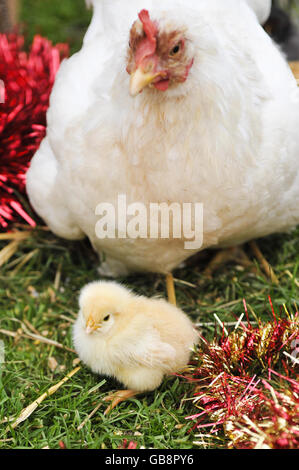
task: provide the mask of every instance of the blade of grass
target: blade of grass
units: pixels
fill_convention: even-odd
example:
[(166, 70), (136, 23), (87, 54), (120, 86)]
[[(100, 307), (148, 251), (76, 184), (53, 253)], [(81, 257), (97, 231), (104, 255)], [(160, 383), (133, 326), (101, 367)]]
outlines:
[[(73, 376), (82, 368), (79, 366), (73, 370), (68, 374), (59, 382), (55, 385), (49, 388), (47, 392), (44, 393), (40, 396), (32, 403), (21, 411), (21, 412), (17, 419), (12, 423), (11, 427), (14, 429), (21, 423), (31, 416), (31, 415), (45, 399), (52, 395), (62, 386)], [(6, 430), (7, 433), (10, 429), (9, 427)]]

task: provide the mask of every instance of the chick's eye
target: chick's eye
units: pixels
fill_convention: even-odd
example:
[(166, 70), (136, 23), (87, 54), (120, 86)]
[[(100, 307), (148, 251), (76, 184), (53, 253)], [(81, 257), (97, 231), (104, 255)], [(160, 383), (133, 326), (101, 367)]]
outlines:
[(106, 315), (108, 316), (105, 316), (103, 320), (106, 321), (108, 321), (110, 317), (110, 315)]

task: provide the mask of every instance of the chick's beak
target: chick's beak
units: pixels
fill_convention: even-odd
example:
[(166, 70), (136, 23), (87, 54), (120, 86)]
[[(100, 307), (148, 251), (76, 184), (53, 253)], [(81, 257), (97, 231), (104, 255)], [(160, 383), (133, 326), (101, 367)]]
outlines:
[(90, 334), (98, 329), (99, 329), (99, 325), (96, 324), (93, 319), (92, 316), (89, 316), (89, 317), (86, 324), (86, 333), (89, 334)]
[(151, 83), (160, 75), (159, 73), (155, 73), (151, 71), (149, 72), (145, 72), (139, 67), (131, 74), (130, 87), (130, 93), (133, 97), (137, 95), (147, 86)]

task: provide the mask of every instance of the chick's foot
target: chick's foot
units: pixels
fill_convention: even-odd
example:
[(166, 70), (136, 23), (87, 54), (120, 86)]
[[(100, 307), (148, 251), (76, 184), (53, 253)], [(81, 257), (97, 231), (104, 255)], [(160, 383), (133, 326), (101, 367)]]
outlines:
[(104, 398), (105, 403), (106, 402), (111, 402), (107, 409), (105, 410), (104, 415), (107, 415), (108, 413), (122, 402), (123, 402), (138, 395), (138, 392), (131, 390), (120, 390)]

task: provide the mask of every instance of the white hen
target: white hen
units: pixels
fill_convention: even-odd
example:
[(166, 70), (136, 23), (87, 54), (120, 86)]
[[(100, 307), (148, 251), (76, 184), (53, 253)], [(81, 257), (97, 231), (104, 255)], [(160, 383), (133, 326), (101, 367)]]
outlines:
[[(47, 136), (33, 159), (27, 178), (27, 190), (33, 206), (56, 234), (69, 239), (78, 239), (87, 235), (96, 251), (106, 253), (108, 269), (115, 275), (129, 271), (169, 272), (194, 252), (184, 249), (184, 240), (96, 238), (95, 227), (99, 217), (94, 213), (98, 203), (105, 202), (116, 204), (118, 194), (126, 194), (128, 204), (139, 201), (147, 205), (151, 202), (204, 203), (204, 231), (202, 248), (231, 246), (275, 232), (284, 231), (299, 223), (299, 90), (285, 59), (260, 26), (256, 15), (244, 0), (129, 0), (93, 0), (95, 12), (81, 51), (63, 63), (57, 77), (48, 114)], [(261, 22), (269, 11), (270, 1), (247, 0), (255, 9)], [(132, 94), (144, 90), (135, 97), (130, 96), (130, 78)]]

